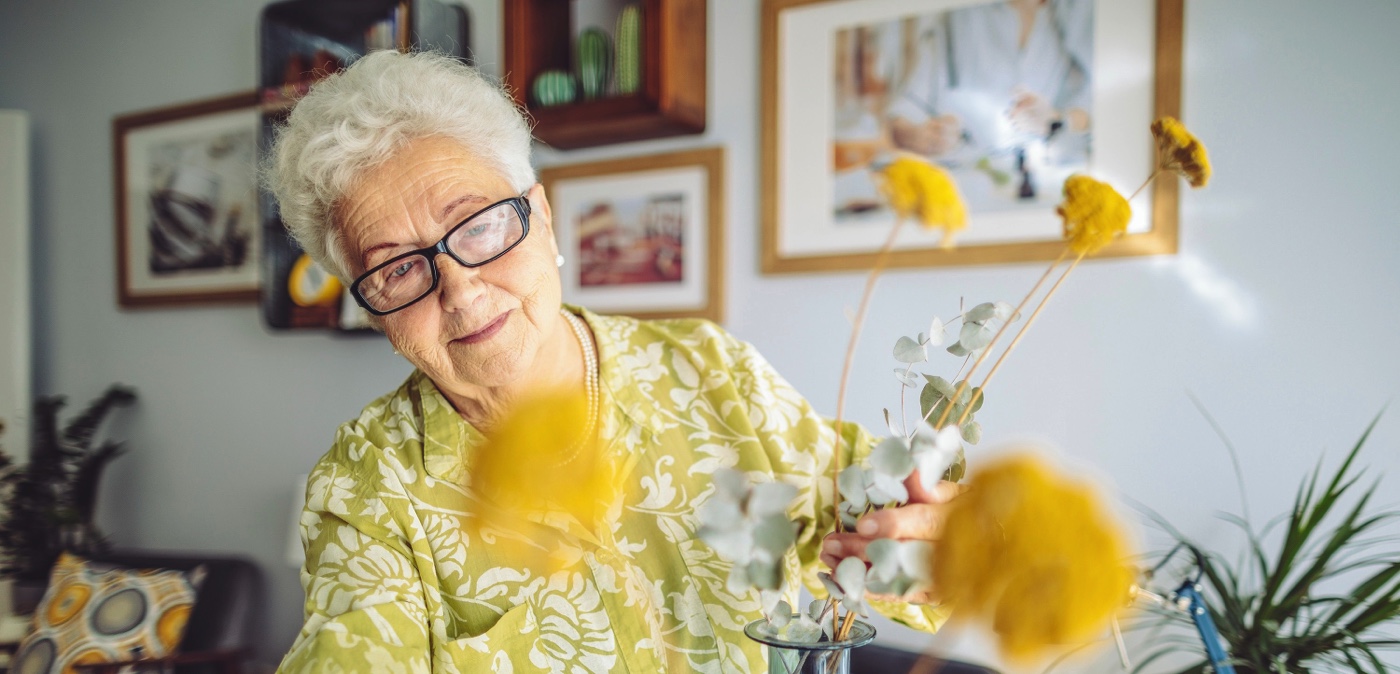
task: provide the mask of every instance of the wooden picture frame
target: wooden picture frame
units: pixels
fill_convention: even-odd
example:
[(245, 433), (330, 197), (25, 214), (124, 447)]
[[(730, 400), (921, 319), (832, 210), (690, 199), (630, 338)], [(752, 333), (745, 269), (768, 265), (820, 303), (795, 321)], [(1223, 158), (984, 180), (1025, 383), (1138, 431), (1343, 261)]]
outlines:
[[(834, 92), (843, 88), (836, 55), (844, 45), (839, 29), (855, 27), (886, 31), (876, 23), (927, 26), (957, 10), (994, 3), (962, 0), (763, 0), (761, 23), (762, 158), (761, 169), (762, 272), (770, 274), (856, 270), (872, 266), (893, 218), (878, 200), (869, 205), (886, 213), (883, 217), (845, 215), (859, 211), (842, 208), (835, 165), (844, 146), (836, 141), (839, 100)], [(1085, 140), (1088, 173), (1113, 184), (1127, 195), (1151, 173), (1154, 159), (1149, 123), (1159, 116), (1179, 114), (1182, 60), (1183, 0), (1085, 0), (1093, 3), (1093, 69), (1082, 78), (1091, 94), (1092, 146)], [(938, 234), (907, 227), (886, 263), (893, 268), (1014, 263), (1055, 259), (1063, 249), (1053, 203), (1060, 198), (1057, 188), (1040, 192), (1033, 207), (980, 212), (971, 199), (970, 223), (953, 249), (938, 248)], [(1161, 177), (1133, 204), (1135, 212), (1128, 233), (1096, 255), (1104, 257), (1176, 253), (1179, 181)], [(877, 117), (877, 130), (872, 135), (893, 144), (893, 135)], [(968, 161), (961, 170), (974, 176), (985, 169)], [(939, 26), (950, 35), (954, 31), (947, 19)], [(956, 143), (969, 142), (965, 128)], [(870, 157), (890, 157), (893, 152), (872, 153)], [(968, 195), (962, 175), (953, 173)], [(919, 35), (935, 35), (937, 27)]]
[(258, 301), (260, 262), (260, 215), (257, 191), (258, 98), (255, 91), (118, 116), (112, 122), (118, 304), (126, 308), (171, 305)]
[(550, 201), (555, 235), (566, 261), (560, 272), (565, 300), (601, 313), (619, 313), (641, 318), (699, 317), (722, 323), (724, 314), (724, 148), (716, 147), (543, 168), (539, 176)]

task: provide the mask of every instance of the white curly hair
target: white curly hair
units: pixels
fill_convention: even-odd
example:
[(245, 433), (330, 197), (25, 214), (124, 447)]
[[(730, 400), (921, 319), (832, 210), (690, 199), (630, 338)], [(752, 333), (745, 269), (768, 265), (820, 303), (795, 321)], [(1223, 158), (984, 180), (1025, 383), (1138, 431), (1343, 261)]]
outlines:
[(359, 175), (383, 162), (410, 141), (427, 136), (443, 136), (460, 142), (468, 151), (499, 171), (517, 193), (524, 193), (537, 181), (530, 161), (531, 131), (522, 113), (507, 92), (473, 68), (452, 57), (432, 52), (406, 54), (384, 49), (361, 58), (347, 68), (317, 83), (292, 111), (285, 126), (279, 129), (264, 170), (264, 182), (276, 198), (286, 229), (314, 261), (346, 283), (351, 280), (341, 237), (335, 231), (334, 208)]

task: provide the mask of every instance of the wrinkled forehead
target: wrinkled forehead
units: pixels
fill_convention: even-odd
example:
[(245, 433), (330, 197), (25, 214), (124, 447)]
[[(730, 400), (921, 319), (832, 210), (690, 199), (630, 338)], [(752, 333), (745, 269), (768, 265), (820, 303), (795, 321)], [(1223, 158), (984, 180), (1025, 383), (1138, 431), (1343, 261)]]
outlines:
[(373, 247), (391, 243), (406, 248), (427, 246), (438, 239), (453, 225), (489, 204), (515, 195), (508, 180), (497, 168), (454, 141), (439, 137), (427, 137), (410, 142), (378, 165), (363, 170), (337, 202), (334, 211), (334, 228), (349, 267), (358, 273), (363, 263), (363, 253)]

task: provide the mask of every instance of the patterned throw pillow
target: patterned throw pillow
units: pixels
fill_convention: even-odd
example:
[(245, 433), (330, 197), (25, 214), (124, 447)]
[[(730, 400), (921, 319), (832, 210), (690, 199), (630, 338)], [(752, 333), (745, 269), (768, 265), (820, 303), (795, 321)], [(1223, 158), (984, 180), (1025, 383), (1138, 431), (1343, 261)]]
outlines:
[(201, 566), (189, 572), (151, 569), (126, 569), (102, 565), (65, 553), (54, 566), (46, 594), (35, 612), (33, 629), (21, 644), (10, 671), (19, 674), (71, 674), (73, 665), (162, 657), (176, 651), (181, 640), (204, 572)]

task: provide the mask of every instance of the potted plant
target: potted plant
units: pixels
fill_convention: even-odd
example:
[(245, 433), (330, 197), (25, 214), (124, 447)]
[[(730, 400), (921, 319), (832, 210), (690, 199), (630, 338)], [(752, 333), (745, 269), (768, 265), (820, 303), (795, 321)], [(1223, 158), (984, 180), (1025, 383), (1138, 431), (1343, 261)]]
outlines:
[(114, 384), (81, 413), (60, 427), (59, 412), (65, 403), (63, 396), (42, 397), (35, 403), (34, 434), (29, 463), (15, 467), (13, 460), (0, 449), (0, 497), (4, 498), (0, 513), (0, 575), (14, 579), (14, 611), (19, 614), (29, 613), (41, 598), (53, 563), (64, 550), (87, 555), (103, 551), (108, 544), (94, 523), (99, 481), (106, 465), (123, 451), (121, 443), (104, 440), (97, 443), (97, 431), (112, 409), (132, 404), (137, 398), (133, 389)]
[[(1222, 664), (1240, 672), (1279, 673), (1340, 671), (1383, 674), (1389, 670), (1377, 652), (1400, 648), (1400, 635), (1385, 630), (1400, 624), (1400, 552), (1382, 530), (1400, 516), (1400, 510), (1368, 510), (1379, 481), (1359, 485), (1362, 476), (1353, 463), (1375, 424), (1374, 420), (1334, 473), (1324, 475), (1320, 463), (1301, 484), (1290, 511), (1271, 520), (1261, 531), (1255, 529), (1248, 516), (1223, 516), (1243, 532), (1247, 551), (1232, 565), (1221, 553), (1204, 548), (1160, 518), (1155, 518), (1181, 545), (1193, 551), (1203, 602), (1229, 653)], [(1136, 672), (1171, 654), (1203, 651), (1191, 618), (1167, 602), (1153, 610), (1156, 619), (1145, 624), (1167, 633), (1150, 641), (1157, 646), (1137, 664)], [(1211, 671), (1206, 661), (1182, 669), (1183, 674)]]

